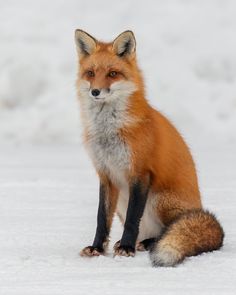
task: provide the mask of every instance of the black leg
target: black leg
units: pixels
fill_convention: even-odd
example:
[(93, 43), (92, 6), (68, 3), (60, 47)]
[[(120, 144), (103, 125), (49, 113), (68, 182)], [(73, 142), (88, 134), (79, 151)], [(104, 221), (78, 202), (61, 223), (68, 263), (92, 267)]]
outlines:
[(115, 255), (134, 256), (135, 250), (135, 246), (139, 230), (139, 226), (140, 220), (143, 214), (147, 198), (148, 190), (150, 185), (145, 185), (140, 181), (136, 181), (131, 184), (130, 189), (130, 193), (128, 206), (127, 210), (126, 219), (124, 226), (124, 231), (120, 242), (120, 246), (117, 247), (115, 251)]
[(99, 196), (99, 204), (97, 216), (97, 227), (95, 237), (92, 245), (85, 248), (80, 252), (81, 256), (97, 256), (104, 253), (106, 249), (107, 244), (113, 215), (115, 209), (116, 201), (116, 192), (110, 183), (104, 184), (100, 183)]
[(104, 185), (100, 183), (99, 196), (99, 204), (97, 216), (97, 227), (95, 236), (93, 244), (93, 247), (99, 249), (100, 253), (104, 251), (104, 246), (103, 246), (106, 241), (109, 234), (109, 231), (107, 221), (107, 216), (106, 203), (108, 203), (107, 197), (106, 194), (106, 189)]

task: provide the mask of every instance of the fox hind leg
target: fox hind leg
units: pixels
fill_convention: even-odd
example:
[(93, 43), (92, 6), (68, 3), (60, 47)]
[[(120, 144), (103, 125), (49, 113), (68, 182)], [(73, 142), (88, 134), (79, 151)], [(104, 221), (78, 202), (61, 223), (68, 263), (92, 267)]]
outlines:
[[(148, 251), (152, 248), (153, 244), (158, 240), (155, 238), (149, 238), (151, 239), (146, 239), (140, 242), (137, 242), (136, 246), (136, 250), (139, 251)], [(119, 240), (114, 244), (113, 249), (116, 251), (120, 245), (120, 240)]]
[(158, 240), (155, 238), (149, 238), (137, 243), (136, 246), (136, 250), (139, 251), (148, 251), (152, 248), (153, 244)]

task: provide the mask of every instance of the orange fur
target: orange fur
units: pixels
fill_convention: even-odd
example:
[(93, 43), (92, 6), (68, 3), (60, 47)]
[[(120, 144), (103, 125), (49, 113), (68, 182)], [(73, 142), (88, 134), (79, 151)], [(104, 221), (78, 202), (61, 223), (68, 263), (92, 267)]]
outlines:
[[(135, 92), (129, 96), (129, 101), (127, 109), (127, 115), (128, 121), (118, 131), (120, 139), (127, 144), (131, 152), (130, 168), (126, 170), (126, 177), (128, 182), (135, 178), (142, 179), (144, 183), (150, 180), (150, 189), (158, 199), (156, 203), (156, 214), (164, 226), (172, 225), (168, 233), (161, 239), (158, 250), (168, 249), (167, 254), (173, 249), (177, 250), (175, 263), (179, 262), (186, 256), (197, 254), (201, 252), (219, 248), (223, 239), (223, 232), (216, 220), (209, 214), (205, 213), (202, 209), (197, 177), (194, 162), (188, 148), (181, 135), (166, 117), (152, 107), (146, 100), (142, 75), (137, 64), (135, 51), (127, 58), (122, 58), (114, 52), (113, 43), (98, 42), (94, 39), (96, 43), (96, 47), (90, 55), (80, 56), (79, 63), (78, 86), (82, 80), (88, 81), (92, 88), (109, 88), (115, 81), (130, 81), (135, 84), (136, 88)], [(102, 182), (108, 182), (112, 192), (109, 204), (112, 208), (112, 214), (115, 210), (119, 188), (105, 171), (101, 171), (95, 166)], [(88, 143), (92, 136), (85, 127), (84, 141)], [(88, 77), (87, 73), (88, 69), (94, 71), (96, 77)], [(111, 71), (115, 71), (119, 74), (113, 78), (107, 75)], [(190, 233), (184, 236), (180, 234), (185, 230)], [(109, 218), (109, 226), (110, 228), (113, 214)], [(203, 231), (209, 234), (202, 235)], [(184, 215), (187, 211), (191, 214)], [(182, 219), (177, 219), (182, 215)], [(195, 234), (191, 233), (195, 229)], [(195, 242), (190, 240), (195, 238)], [(198, 245), (202, 243), (202, 248)]]

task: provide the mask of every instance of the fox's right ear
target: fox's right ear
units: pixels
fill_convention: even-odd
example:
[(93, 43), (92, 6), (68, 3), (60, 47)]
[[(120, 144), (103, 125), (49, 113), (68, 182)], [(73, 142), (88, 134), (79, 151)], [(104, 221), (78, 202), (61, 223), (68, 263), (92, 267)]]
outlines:
[(87, 33), (79, 29), (78, 29), (76, 30), (75, 31), (75, 41), (80, 58), (81, 57), (91, 55), (96, 49), (97, 43), (96, 39)]

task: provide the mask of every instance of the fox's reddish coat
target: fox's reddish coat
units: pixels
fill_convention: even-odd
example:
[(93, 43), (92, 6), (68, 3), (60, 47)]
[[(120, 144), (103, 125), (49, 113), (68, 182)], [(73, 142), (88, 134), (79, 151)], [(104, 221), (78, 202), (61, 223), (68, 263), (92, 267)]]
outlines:
[[(132, 81), (136, 87), (136, 91), (130, 95), (127, 110), (127, 117), (132, 118), (133, 124), (126, 124), (118, 130), (121, 139), (129, 146), (131, 153), (130, 169), (126, 171), (128, 180), (137, 177), (145, 182), (148, 173), (151, 180), (151, 190), (156, 193), (157, 200), (156, 213), (166, 229), (159, 242), (155, 244), (151, 252), (151, 258), (154, 265), (173, 265), (183, 260), (185, 256), (195, 255), (205, 251), (217, 249), (222, 245), (223, 237), (223, 230), (213, 215), (203, 210), (201, 202), (195, 166), (188, 147), (179, 133), (169, 120), (152, 107), (146, 100), (142, 75), (137, 64), (135, 51), (127, 58), (121, 58), (114, 52), (113, 43), (105, 43), (96, 41), (96, 50), (89, 56), (81, 56), (79, 62), (80, 69), (78, 77), (78, 83), (83, 79), (89, 81), (92, 88), (109, 88), (114, 81), (125, 80)], [(105, 171), (96, 170), (103, 181), (110, 182), (111, 195), (110, 202), (115, 211), (119, 188), (111, 180)], [(103, 75), (108, 69), (120, 73), (114, 78)], [(92, 65), (97, 77), (87, 77), (86, 72)], [(91, 135), (85, 129), (84, 141), (88, 141)], [(108, 219), (110, 227), (112, 220), (112, 215)]]

